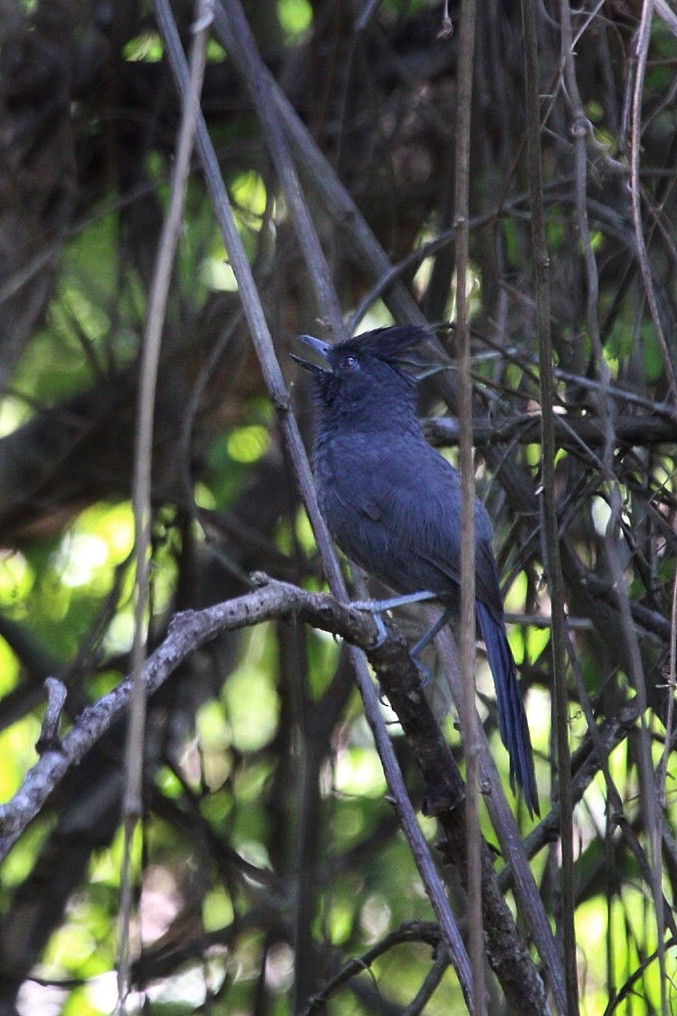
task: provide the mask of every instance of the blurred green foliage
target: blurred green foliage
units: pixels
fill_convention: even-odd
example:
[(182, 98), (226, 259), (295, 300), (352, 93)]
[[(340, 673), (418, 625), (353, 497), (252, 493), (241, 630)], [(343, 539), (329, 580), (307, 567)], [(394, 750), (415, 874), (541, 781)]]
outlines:
[[(327, 634), (272, 620), (196, 651), (149, 704), (144, 819), (132, 845), (137, 914), (132, 929), (135, 993), (128, 1012), (289, 1014), (297, 979), (318, 992), (356, 957), (362, 971), (339, 985), (326, 1007), (334, 1016), (421, 1011), (430, 1016), (465, 1011), (456, 977), (448, 968), (422, 1001), (435, 952), (426, 935), (407, 937), (410, 922), (432, 922), (431, 908), (387, 795), (385, 780), (341, 644)], [(120, 32), (110, 68), (69, 102), (78, 195), (61, 241), (45, 240), (48, 293), (0, 398), (0, 442), (11, 471), (0, 517), (0, 799), (9, 802), (37, 757), (47, 675), (59, 676), (70, 691), (61, 732), (127, 675), (133, 627), (133, 520), (130, 499), (136, 370), (158, 237), (167, 203), (177, 117), (160, 37), (142, 4)], [(173, 612), (199, 609), (249, 591), (248, 573), (260, 569), (313, 590), (324, 587), (312, 534), (242, 320), (235, 280), (199, 170), (190, 182), (165, 336), (156, 422), (150, 649), (165, 639)], [(544, 132), (549, 190), (547, 237), (551, 258), (559, 407), (571, 433), (557, 454), (561, 525), (584, 579), (569, 588), (572, 637), (581, 683), (570, 691), (570, 732), (573, 749), (589, 742), (580, 694), (587, 690), (601, 725), (634, 697), (634, 681), (618, 628), (601, 626), (618, 607), (604, 542), (616, 544), (650, 699), (645, 717), (657, 769), (665, 741), (664, 691), (674, 579), (675, 442), (618, 441), (610, 451), (575, 432), (576, 425), (599, 420), (601, 368), (591, 336), (573, 198), (567, 118), (557, 106)], [(247, 8), (253, 23), (270, 15), (284, 43), (270, 64), (283, 80), (304, 82), (297, 104), (375, 230), (423, 308), (432, 294), (453, 315), (457, 280), (436, 253), (409, 272), (406, 257), (450, 227), (449, 95), (454, 80), (437, 39), (438, 4), (390, 0), (372, 10), (373, 33), (353, 34), (345, 10), (299, 0)], [(0, 883), (2, 1006), (18, 992), (17, 1012), (96, 1016), (113, 1011), (123, 837), (119, 811), (125, 731), (118, 726), (64, 782), (2, 863)], [(540, 411), (521, 129), (501, 122), (488, 90), (499, 71), (484, 54), (487, 115), (477, 142), (474, 199), (487, 218), (471, 236), (470, 306), (480, 335), (491, 336), (492, 355), (475, 364), (479, 414), (498, 426)], [(647, 879), (612, 812), (605, 782), (597, 772), (576, 809), (577, 940), (582, 1016), (650, 1016), (661, 1011), (656, 919)], [(606, 391), (614, 421), (638, 416), (670, 397), (664, 351), (631, 260), (627, 206), (601, 212), (604, 152), (626, 158), (626, 140), (614, 119), (624, 78), (612, 61), (617, 91), (605, 90), (593, 72), (605, 55), (593, 47), (604, 25), (579, 39), (586, 114), (593, 123), (591, 250), (600, 268), (599, 312), (604, 362), (615, 386), (637, 397), (628, 403)], [(241, 99), (227, 52), (212, 38), (204, 105), (240, 230), (288, 372), (288, 335), (319, 325), (281, 194), (247, 98)], [(551, 746), (550, 629), (532, 616), (549, 614), (538, 514), (542, 447), (532, 432), (527, 443), (486, 444), (478, 469), (504, 552), (510, 644), (523, 677), (541, 795), (547, 808)], [(674, 105), (667, 100), (674, 60), (674, 35), (655, 20), (647, 89), (646, 186), (674, 177), (674, 167), (651, 163), (674, 127)], [(312, 206), (348, 316), (374, 282), (314, 192)], [(609, 750), (606, 761), (633, 833), (648, 851), (634, 733)], [(478, 655), (479, 706), (509, 800), (508, 761), (497, 730), (491, 679)], [(554, 926), (557, 912), (557, 848), (545, 840), (530, 863)], [(413, 802), (421, 809), (424, 788), (395, 714), (382, 705)], [(516, 462), (531, 512), (501, 488), (504, 464)], [(309, 435), (310, 407), (303, 380), (288, 373), (304, 434)], [(394, 320), (381, 293), (359, 324), (365, 330)], [(654, 262), (662, 302), (672, 299), (668, 246)], [(667, 763), (665, 828), (676, 826), (673, 751)], [(455, 909), (463, 916), (464, 892), (456, 874), (441, 864)], [(662, 891), (674, 909), (674, 858), (667, 847)], [(651, 214), (672, 215), (668, 190), (656, 185)], [(369, 963), (360, 959), (390, 934), (401, 938)], [(440, 832), (434, 819), (418, 817), (433, 852)], [(621, 18), (604, 44), (618, 48), (628, 31)], [(520, 38), (519, 25), (504, 12), (500, 30)], [(444, 725), (457, 756), (460, 740), (451, 715)], [(674, 977), (674, 942), (666, 939), (666, 969)], [(533, 828), (522, 807), (515, 805), (521, 832)], [(23, 473), (39, 474), (34, 487), (20, 488)], [(483, 834), (496, 843), (488, 815), (482, 813)], [(380, 173), (372, 190), (363, 159)], [(492, 1016), (503, 1010), (492, 981)], [(31, 19), (44, 5), (22, 5)], [(605, 195), (616, 200), (613, 173)]]

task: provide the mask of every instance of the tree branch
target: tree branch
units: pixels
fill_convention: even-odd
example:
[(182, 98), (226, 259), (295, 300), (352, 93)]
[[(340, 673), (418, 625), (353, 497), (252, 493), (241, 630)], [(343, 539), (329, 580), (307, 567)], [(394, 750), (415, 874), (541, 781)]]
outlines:
[[(341, 600), (347, 597), (344, 581), (327, 527), (319, 510), (312, 475), (297, 423), (289, 405), (289, 398), (249, 263), (234, 218), (231, 205), (203, 117), (198, 117), (197, 146), (205, 172), (206, 181), (217, 219), (238, 285), (241, 300), (272, 403), (277, 412), (280, 426), (297, 478), (300, 490), (313, 530), (328, 583), (333, 593)], [(397, 810), (399, 820), (436, 915), (466, 999), (470, 998), (470, 975), (468, 959), (442, 883), (416, 819), (378, 704), (378, 699), (362, 655), (354, 651), (353, 658), (357, 681), (365, 711)], [(180, 92), (185, 91), (187, 75), (184, 56), (168, 0), (156, 0), (156, 10), (175, 78)], [(267, 123), (267, 117), (259, 110), (262, 121)], [(296, 187), (295, 179), (289, 183), (292, 188)]]
[[(473, 442), (476, 447), (487, 447), (507, 443), (532, 444), (539, 443), (541, 438), (541, 415), (519, 414), (502, 421), (489, 418), (474, 418), (473, 423)], [(614, 418), (615, 443), (617, 447), (628, 446), (646, 447), (658, 444), (677, 442), (677, 425), (671, 420), (652, 415), (628, 415)], [(571, 414), (555, 414), (553, 421), (557, 447), (578, 451), (603, 447), (606, 438), (603, 422), (593, 416), (575, 416)], [(460, 431), (458, 420), (450, 417), (432, 417), (421, 421), (425, 435), (433, 445), (458, 445)]]
[[(187, 611), (174, 616), (164, 643), (149, 657), (143, 672), (147, 696), (156, 692), (191, 654), (222, 633), (249, 627), (274, 619), (306, 623), (341, 637), (366, 652), (383, 689), (399, 719), (424, 778), (427, 789), (425, 811), (438, 817), (445, 829), (448, 842), (447, 856), (464, 874), (465, 868), (465, 842), (464, 787), (456, 762), (427, 704), (418, 673), (402, 634), (390, 626), (386, 640), (378, 644), (379, 633), (372, 615), (340, 603), (330, 594), (308, 592), (292, 585), (257, 575), (253, 578), (261, 584), (254, 592), (200, 611)], [(112, 691), (82, 713), (61, 743), (46, 751), (27, 775), (15, 798), (0, 808), (0, 862), (39, 812), (69, 770), (80, 763), (87, 752), (126, 711), (131, 697), (131, 680), (129, 676)], [(500, 894), (489, 847), (482, 843), (482, 877), (488, 960), (499, 978), (509, 1004), (527, 1016), (542, 1016), (546, 1009), (539, 975), (520, 936), (516, 932), (510, 909)], [(539, 987), (540, 994), (532, 989), (525, 1003), (525, 986)]]

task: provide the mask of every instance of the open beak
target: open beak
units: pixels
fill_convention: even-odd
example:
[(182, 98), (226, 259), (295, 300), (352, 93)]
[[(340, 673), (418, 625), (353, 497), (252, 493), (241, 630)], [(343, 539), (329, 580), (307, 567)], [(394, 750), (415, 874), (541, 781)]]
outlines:
[(334, 346), (307, 334), (303, 334), (298, 339), (312, 351), (320, 362), (306, 359), (294, 353), (289, 354), (300, 366), (309, 371), (315, 373), (333, 372), (329, 359), (329, 355)]

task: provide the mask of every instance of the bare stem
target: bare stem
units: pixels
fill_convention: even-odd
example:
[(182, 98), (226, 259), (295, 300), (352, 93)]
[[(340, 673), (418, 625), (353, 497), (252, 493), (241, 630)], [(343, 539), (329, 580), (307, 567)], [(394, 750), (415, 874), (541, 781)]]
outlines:
[(460, 429), (460, 459), (462, 491), (461, 516), (461, 632), (460, 643), (462, 686), (462, 703), (461, 716), (466, 764), (467, 877), (470, 956), (473, 980), (473, 1010), (476, 1016), (486, 1016), (486, 1004), (483, 919), (482, 915), (481, 841), (479, 827), (479, 763), (480, 745), (475, 699), (475, 489), (472, 438), (472, 395), (471, 360), (466, 281), (469, 251), (469, 225), (470, 140), (476, 24), (476, 0), (463, 0), (461, 9), (457, 87), (455, 184), (455, 224), (457, 335), (458, 397)]
[(135, 827), (142, 810), (142, 787), (146, 701), (144, 671), (147, 649), (147, 617), (149, 597), (149, 563), (151, 529), (152, 446), (156, 388), (163, 328), (173, 264), (181, 227), (185, 195), (206, 60), (206, 45), (212, 18), (210, 0), (197, 0), (195, 10), (196, 22), (191, 50), (189, 87), (184, 97), (175, 163), (170, 186), (169, 208), (163, 227), (149, 300), (149, 309), (140, 362), (133, 486), (133, 502), (135, 533), (136, 588), (132, 658), (132, 690), (125, 765), (125, 791), (123, 805), (125, 839), (122, 865), (118, 949), (118, 1009), (123, 1012), (129, 985), (130, 954), (129, 937), (132, 895), (131, 849)]
[(521, 0), (525, 42), (525, 58), (527, 138), (537, 333), (539, 345), (539, 373), (541, 408), (544, 556), (552, 609), (551, 659), (554, 694), (553, 715), (557, 752), (558, 791), (561, 809), (561, 890), (563, 898), (562, 930), (566, 992), (566, 1012), (571, 1016), (578, 1014), (578, 993), (574, 920), (573, 839), (573, 809), (568, 741), (568, 701), (565, 662), (564, 589), (559, 548), (559, 533), (555, 497), (555, 446), (554, 416), (555, 392), (551, 330), (549, 262), (545, 231), (543, 175), (540, 132), (540, 95), (535, 5), (532, 0)]

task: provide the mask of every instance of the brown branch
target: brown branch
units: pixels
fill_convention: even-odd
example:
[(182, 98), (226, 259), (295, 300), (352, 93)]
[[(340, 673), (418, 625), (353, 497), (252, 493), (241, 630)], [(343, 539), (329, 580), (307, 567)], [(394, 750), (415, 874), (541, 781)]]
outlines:
[(552, 714), (557, 756), (557, 791), (562, 808), (561, 833), (562, 866), (561, 891), (563, 899), (561, 927), (563, 946), (566, 999), (557, 998), (559, 1009), (573, 1016), (579, 1012), (574, 922), (573, 851), (573, 805), (571, 795), (570, 762), (568, 738), (568, 708), (565, 657), (564, 585), (560, 553), (555, 486), (555, 451), (554, 416), (555, 394), (551, 324), (549, 256), (545, 235), (538, 51), (535, 5), (532, 0), (521, 0), (524, 35), (526, 126), (531, 217), (531, 236), (535, 292), (536, 326), (539, 350), (539, 371), (542, 438), (542, 517), (546, 570), (552, 607), (552, 624), (551, 645), (554, 700)]
[[(342, 604), (329, 594), (314, 593), (258, 575), (255, 579), (262, 584), (254, 592), (200, 611), (188, 611), (175, 615), (164, 643), (148, 658), (143, 674), (147, 695), (153, 695), (191, 654), (223, 632), (247, 628), (272, 619), (306, 623), (339, 636), (365, 651), (401, 724), (427, 785), (425, 811), (438, 817), (447, 835), (447, 855), (464, 877), (466, 824), (463, 807), (464, 789), (458, 768), (425, 699), (418, 671), (399, 632), (391, 627), (387, 639), (375, 647), (378, 631), (372, 615)], [(0, 809), (0, 862), (70, 770), (82, 761), (87, 752), (124, 713), (130, 702), (131, 682), (129, 676), (110, 693), (83, 711), (61, 743), (47, 750), (27, 775), (17, 794)], [(482, 888), (488, 959), (499, 978), (510, 1006), (528, 1016), (541, 1016), (546, 1010), (542, 983), (521, 937), (517, 934), (512, 914), (501, 894), (493, 868), (493, 857), (488, 847), (482, 843)]]
[[(376, 628), (372, 618), (356, 610), (340, 606), (332, 597), (305, 593), (296, 587), (273, 583), (248, 595), (199, 612), (188, 611), (175, 616), (166, 639), (149, 658), (143, 672), (146, 695), (156, 692), (188, 656), (222, 632), (255, 625), (265, 620), (296, 615), (311, 619), (316, 626), (350, 638), (353, 643), (366, 647), (374, 640)], [(60, 743), (49, 747), (28, 774), (21, 787), (10, 802), (0, 807), (0, 861), (30, 822), (35, 818), (48, 798), (69, 770), (83, 759), (86, 753), (123, 714), (130, 701), (131, 681), (129, 676), (112, 691), (83, 712)]]
[(143, 669), (147, 654), (147, 621), (150, 587), (151, 501), (154, 422), (162, 338), (175, 256), (183, 223), (183, 213), (206, 61), (206, 51), (211, 21), (206, 0), (195, 0), (195, 20), (190, 60), (190, 85), (183, 99), (182, 116), (176, 146), (176, 159), (170, 186), (169, 208), (163, 226), (150, 290), (148, 316), (144, 334), (139, 367), (132, 495), (134, 522), (135, 589), (132, 653), (132, 691), (125, 757), (125, 778), (123, 804), (124, 846), (121, 870), (120, 906), (117, 964), (118, 978), (118, 1000), (121, 1008), (129, 989), (130, 959), (129, 943), (133, 888), (131, 861), (132, 842), (136, 824), (143, 812), (142, 793), (146, 714), (146, 702)]
[[(438, 927), (430, 922), (410, 921), (391, 932), (359, 956), (351, 959), (309, 1001), (303, 1012), (303, 1016), (308, 1016), (317, 1011), (322, 1011), (330, 997), (353, 978), (368, 969), (374, 961), (402, 943), (409, 942), (422, 942), (431, 946), (434, 950), (439, 946), (440, 939)], [(445, 956), (443, 961), (448, 964)]]
[[(300, 490), (313, 530), (330, 588), (339, 599), (345, 600), (347, 595), (342, 575), (325, 522), (319, 510), (313, 479), (298, 426), (289, 406), (289, 398), (250, 266), (235, 222), (230, 202), (203, 116), (198, 117), (197, 146), (215, 213), (238, 285), (240, 297), (272, 403), (278, 415), (279, 424), (296, 474)], [(397, 811), (400, 823), (436, 915), (466, 999), (470, 998), (470, 975), (468, 959), (443, 884), (416, 819), (379, 705), (363, 656), (355, 650), (352, 657), (365, 712)], [(174, 75), (180, 92), (185, 92), (187, 79), (185, 60), (168, 0), (156, 0), (156, 11)], [(217, 8), (227, 33), (230, 24), (220, 4)], [(288, 181), (293, 190), (296, 186), (295, 180)], [(301, 204), (296, 201), (296, 212), (300, 211)]]
[[(522, 414), (510, 417), (506, 422), (489, 419), (474, 419), (473, 424), (473, 441), (476, 447), (484, 448), (505, 443), (533, 444), (541, 441), (541, 415)], [(657, 416), (621, 416), (614, 420), (614, 429), (617, 447), (628, 446), (647, 446), (676, 443), (677, 439), (677, 426), (673, 421)], [(594, 448), (603, 447), (606, 437), (602, 421), (590, 416), (574, 416), (570, 414), (554, 414), (555, 439), (557, 447), (580, 452), (583, 446)], [(432, 417), (421, 421), (426, 436), (433, 445), (455, 445), (459, 443), (460, 429), (457, 419), (449, 417)]]
[(469, 949), (472, 969), (473, 1011), (477, 1016), (485, 1016), (487, 1009), (484, 963), (481, 852), (479, 816), (479, 759), (480, 753), (479, 720), (476, 713), (475, 659), (476, 653), (475, 612), (475, 484), (472, 439), (472, 393), (470, 337), (466, 280), (469, 258), (470, 147), (474, 62), (477, 12), (475, 0), (461, 0), (459, 52), (457, 78), (454, 211), (456, 268), (456, 325), (458, 380), (458, 415), (460, 427), (461, 519), (460, 542), (460, 668), (462, 685), (458, 699), (466, 764), (467, 888), (468, 901)]

